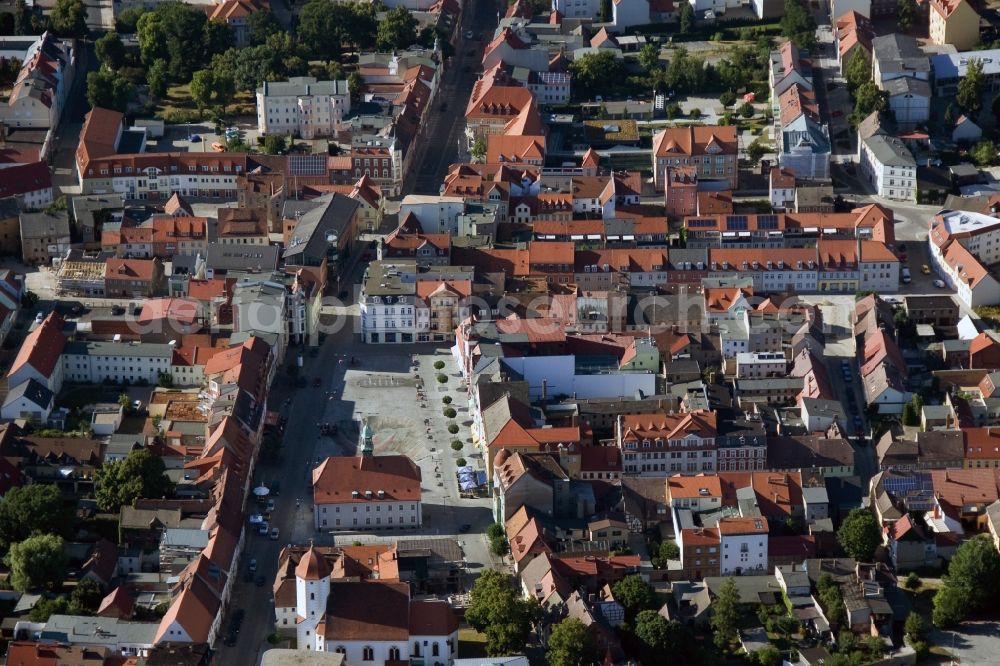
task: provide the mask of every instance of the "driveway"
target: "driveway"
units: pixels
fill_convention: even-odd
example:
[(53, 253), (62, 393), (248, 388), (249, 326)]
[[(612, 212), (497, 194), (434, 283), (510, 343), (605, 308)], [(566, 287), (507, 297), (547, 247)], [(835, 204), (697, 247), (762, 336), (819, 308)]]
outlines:
[(964, 666), (984, 666), (997, 664), (1000, 653), (1000, 622), (971, 622), (963, 623), (958, 631), (932, 631), (929, 637), (930, 641), (955, 657), (958, 663)]

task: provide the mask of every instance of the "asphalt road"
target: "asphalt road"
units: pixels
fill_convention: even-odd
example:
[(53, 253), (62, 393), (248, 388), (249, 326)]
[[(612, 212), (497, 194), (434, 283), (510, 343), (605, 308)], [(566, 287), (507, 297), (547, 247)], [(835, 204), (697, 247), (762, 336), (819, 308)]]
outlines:
[[(289, 541), (289, 531), (309, 512), (309, 502), (303, 501), (300, 507), (296, 507), (296, 498), (306, 500), (309, 496), (309, 481), (302, 465), (312, 460), (319, 431), (315, 415), (317, 406), (326, 399), (311, 388), (297, 389), (290, 387), (283, 370), (279, 370), (268, 398), (269, 409), (278, 410), (288, 417), (280, 463), (257, 466), (254, 483), (272, 484), (276, 478), (281, 482), (280, 495), (275, 498), (275, 509), (272, 513), (271, 525), (280, 528), (279, 541), (248, 532), (239, 570), (239, 578), (235, 583), (229, 609), (243, 608), (247, 611), (237, 644), (232, 649), (221, 644), (229, 624), (229, 613), (221, 626), (217, 647), (221, 663), (251, 666), (258, 663), (259, 650), (267, 644), (265, 639), (273, 630), (273, 606), (272, 585), (276, 571), (279, 552)], [(339, 363), (338, 355), (353, 346), (355, 336), (350, 325), (327, 337), (315, 358), (308, 358), (304, 373), (308, 378), (323, 377), (332, 388), (342, 382), (347, 364)], [(261, 587), (243, 581), (243, 575), (251, 557), (258, 561), (258, 574), (265, 576), (265, 585)], [(350, 274), (351, 282), (358, 281), (365, 265), (357, 263)], [(289, 352), (291, 358), (298, 350), (294, 349)], [(284, 404), (288, 397), (291, 403)]]
[[(369, 415), (376, 417), (376, 453), (386, 446), (412, 456), (423, 471), (424, 525), (420, 530), (338, 535), (337, 541), (393, 542), (401, 538), (452, 537), (459, 541), (465, 554), (467, 574), (473, 578), (482, 568), (500, 565), (489, 553), (483, 533), (490, 522), (489, 500), (459, 500), (454, 472), (456, 457), (464, 454), (476, 467), (483, 467), (470, 450), (456, 453), (449, 449), (440, 391), (449, 390), (459, 411), (458, 422), (468, 420), (457, 371), (445, 348), (432, 345), (373, 346), (362, 344), (356, 332), (357, 304), (324, 308), (324, 323), (338, 317), (345, 323), (326, 337), (315, 357), (305, 354), (304, 369), (310, 388), (292, 389), (281, 370), (269, 397), (269, 408), (288, 416), (281, 459), (277, 464), (258, 466), (253, 483), (270, 486), (279, 478), (281, 488), (270, 523), (281, 530), (277, 541), (252, 533), (248, 534), (229, 609), (243, 608), (247, 611), (237, 643), (232, 649), (221, 644), (229, 625), (228, 613), (221, 627), (217, 647), (223, 664), (257, 664), (261, 651), (269, 646), (265, 638), (274, 630), (272, 585), (281, 548), (290, 543), (303, 543), (312, 538), (318, 544), (333, 545), (333, 534), (313, 530), (310, 475), (317, 461), (329, 455), (351, 455), (356, 451), (352, 424)], [(421, 354), (418, 371), (428, 388), (426, 406), (420, 405), (413, 392), (410, 354)], [(438, 357), (446, 361), (451, 378), (447, 390), (436, 385), (433, 364)], [(266, 583), (259, 587), (242, 579), (250, 558), (255, 558)], [(342, 431), (337, 438), (321, 437), (319, 431), (321, 422), (339, 422)], [(399, 387), (364, 387), (372, 377), (398, 377)], [(350, 268), (345, 283), (358, 283), (366, 265), (361, 261)], [(378, 422), (396, 422), (395, 445), (386, 429), (380, 433)], [(424, 433), (423, 418), (428, 418), (433, 438)], [(312, 388), (314, 377), (322, 380), (321, 388)], [(354, 367), (348, 362), (353, 355), (359, 361)], [(292, 348), (289, 359), (299, 352)], [(465, 533), (459, 528), (470, 525)]]
[[(448, 166), (459, 159), (459, 141), (464, 149), (464, 113), (480, 70), (484, 48), (492, 37), (500, 4), (495, 0), (487, 0), (483, 2), (466, 2), (460, 33), (456, 40), (456, 53), (446, 64), (435, 106), (429, 110), (423, 126), (413, 164), (417, 167), (410, 170), (412, 175), (404, 184), (402, 193), (437, 194)], [(476, 35), (482, 33), (483, 40), (465, 40), (466, 31), (471, 31)]]

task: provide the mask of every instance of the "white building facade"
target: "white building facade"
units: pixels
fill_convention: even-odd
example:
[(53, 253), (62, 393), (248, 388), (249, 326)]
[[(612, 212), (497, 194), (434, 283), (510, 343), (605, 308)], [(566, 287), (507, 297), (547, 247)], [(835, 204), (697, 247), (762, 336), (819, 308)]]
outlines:
[(872, 185), (879, 196), (900, 201), (916, 202), (917, 185), (916, 180), (916, 163), (910, 152), (899, 139), (882, 134), (876, 134), (863, 140), (861, 144), (861, 171), (868, 182)]
[(287, 134), (307, 139), (335, 135), (341, 131), (344, 118), (351, 110), (349, 87), (347, 80), (327, 81), (318, 81), (313, 77), (294, 77), (285, 82), (265, 82), (256, 92), (257, 104), (258, 130), (263, 134)]

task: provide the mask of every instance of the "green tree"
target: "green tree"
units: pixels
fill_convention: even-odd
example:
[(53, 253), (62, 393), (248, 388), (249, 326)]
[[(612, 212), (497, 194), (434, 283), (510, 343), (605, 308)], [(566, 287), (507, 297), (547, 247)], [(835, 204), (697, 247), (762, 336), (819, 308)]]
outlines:
[(477, 162), (481, 162), (485, 159), (487, 147), (485, 141), (480, 137), (476, 137), (470, 148), (470, 156)]
[(94, 580), (88, 578), (80, 580), (70, 595), (69, 602), (69, 609), (71, 614), (78, 615), (92, 615), (98, 608), (104, 596), (101, 586)]
[(980, 166), (991, 166), (996, 163), (997, 155), (997, 150), (995, 145), (992, 140), (981, 140), (970, 149), (969, 154), (975, 163)]
[(679, 30), (681, 34), (687, 34), (691, 32), (694, 26), (695, 22), (694, 10), (690, 3), (682, 2), (679, 14)]
[(989, 536), (980, 534), (964, 542), (956, 551), (949, 563), (948, 572), (945, 582), (946, 586), (961, 589), (970, 609), (976, 611), (995, 606), (1000, 595), (1000, 556)]
[(287, 149), (287, 138), (283, 135), (276, 135), (272, 134), (264, 137), (263, 144), (264, 153), (275, 155), (283, 154)]
[(978, 117), (982, 104), (981, 98), (985, 84), (985, 78), (983, 72), (983, 61), (977, 58), (971, 58), (968, 62), (965, 75), (959, 80), (955, 101), (967, 115), (974, 119)]
[(83, 38), (87, 33), (87, 10), (82, 0), (56, 0), (49, 17), (53, 31), (59, 36)]
[(725, 107), (729, 107), (736, 103), (736, 97), (735, 93), (731, 90), (726, 90), (720, 94), (719, 99), (720, 103)]
[(915, 0), (897, 0), (897, 25), (900, 32), (907, 32), (911, 28), (918, 16), (919, 11)]
[(914, 591), (919, 588), (921, 584), (921, 580), (919, 576), (916, 572), (911, 571), (907, 576), (904, 584), (905, 588), (911, 591)]
[(753, 106), (749, 102), (745, 102), (739, 109), (740, 114), (745, 118), (752, 118), (755, 112)]
[(768, 645), (753, 654), (754, 661), (761, 666), (781, 666), (782, 662), (782, 656), (780, 651), (773, 645)]
[(202, 27), (202, 49), (206, 60), (211, 58), (214, 54), (221, 53), (232, 47), (234, 40), (232, 32), (228, 24), (220, 20), (211, 20), (204, 23)]
[(882, 534), (875, 517), (871, 512), (859, 508), (852, 510), (844, 520), (837, 532), (837, 540), (849, 556), (861, 562), (870, 562), (874, 555), (876, 548), (880, 545)]
[(165, 467), (163, 460), (146, 449), (140, 449), (129, 453), (125, 459), (106, 463), (97, 473), (95, 481), (97, 502), (100, 508), (105, 511), (117, 512), (121, 506), (131, 505), (139, 498), (159, 498), (169, 495), (172, 491), (172, 484), (164, 473)]
[(138, 20), (147, 10), (142, 7), (128, 7), (120, 11), (115, 18), (115, 28), (118, 33), (123, 34), (134, 34), (137, 29), (137, 24)]
[(612, 585), (615, 600), (624, 608), (627, 621), (632, 622), (641, 611), (648, 610), (657, 610), (656, 597), (653, 588), (638, 575), (634, 574), (625, 577)]
[(966, 602), (964, 590), (958, 587), (946, 585), (945, 587), (939, 588), (934, 597), (933, 602), (932, 620), (935, 626), (944, 629), (955, 626), (964, 620), (969, 609)]
[(888, 92), (878, 89), (874, 82), (868, 81), (855, 90), (854, 95), (854, 109), (848, 118), (854, 128), (859, 124), (873, 112), (877, 111), (881, 112), (888, 108)]
[(66, 572), (66, 557), (63, 551), (64, 542), (62, 537), (50, 534), (39, 534), (28, 538), (20, 542), (12, 544), (5, 560), (10, 570), (9, 581), (14, 589), (21, 592), (39, 589), (52, 589), (62, 582)]
[(736, 634), (739, 617), (739, 595), (733, 578), (728, 578), (720, 590), (718, 595), (711, 605), (713, 613), (710, 623), (714, 634), (713, 639), (716, 646), (721, 650), (726, 650)]
[(379, 49), (387, 51), (395, 49), (405, 49), (417, 42), (417, 22), (406, 7), (399, 5), (386, 13), (382, 21), (378, 24), (376, 42)]
[(649, 71), (658, 66), (660, 51), (658, 46), (650, 43), (648, 43), (643, 46), (638, 55), (638, 59), (640, 64), (644, 70)]
[(71, 611), (69, 603), (65, 595), (51, 598), (45, 597), (40, 598), (36, 604), (29, 613), (28, 617), (31, 622), (46, 622), (50, 616), (55, 615), (67, 614)]
[(905, 635), (910, 639), (911, 643), (922, 640), (926, 637), (926, 628), (922, 616), (918, 613), (911, 611), (905, 621), (904, 627)]
[(660, 544), (656, 553), (652, 559), (654, 566), (658, 568), (666, 568), (669, 561), (678, 559), (680, 554), (679, 548), (675, 542), (668, 540), (664, 540)]
[(911, 401), (904, 404), (902, 414), (902, 423), (906, 426), (914, 426), (919, 425), (920, 421), (914, 410), (914, 406)]
[(780, 22), (781, 34), (791, 40), (799, 47), (809, 49), (815, 44), (815, 36), (816, 24), (810, 13), (806, 9), (798, 0), (785, 0), (783, 15)]
[(644, 658), (642, 663), (655, 663), (665, 655), (670, 654), (681, 663), (691, 663), (694, 649), (691, 635), (688, 629), (676, 621), (668, 621), (655, 610), (644, 610), (636, 616), (634, 633), (640, 644), (640, 651)]
[(119, 73), (112, 72), (104, 67), (95, 72), (89, 72), (87, 76), (87, 99), (92, 107), (101, 107), (125, 112), (134, 88), (130, 81)]
[(492, 569), (486, 569), (476, 580), (470, 593), (470, 599), (466, 614), (466, 621), (474, 628), (487, 636), (486, 652), (491, 656), (500, 656), (521, 652), (531, 632), (534, 608), (530, 601), (521, 597), (514, 589), (508, 576), (502, 572)]
[(854, 54), (849, 58), (845, 68), (844, 74), (849, 90), (853, 95), (854, 91), (872, 80), (872, 66), (870, 58), (865, 49), (855, 49)]
[(768, 148), (761, 143), (759, 139), (755, 139), (747, 148), (747, 156), (751, 163), (755, 165), (759, 164), (764, 155), (768, 153)]
[(124, 64), (126, 54), (124, 45), (117, 32), (109, 32), (104, 35), (95, 42), (95, 50), (98, 58), (104, 66), (111, 70), (117, 70)]
[(596, 92), (616, 89), (626, 77), (625, 65), (623, 61), (615, 57), (614, 53), (608, 50), (603, 50), (598, 53), (589, 53), (573, 61), (569, 66), (574, 78), (574, 88), (586, 96), (591, 96)]
[(212, 70), (200, 70), (193, 73), (190, 85), (190, 91), (191, 97), (198, 108), (200, 113), (211, 105), (214, 89), (214, 76)]
[(73, 512), (64, 502), (57, 487), (53, 485), (34, 484), (29, 486), (16, 487), (9, 490), (0, 502), (0, 551), (6, 552), (12, 544), (22, 541), (30, 536), (37, 534), (52, 533), (60, 535), (68, 535), (73, 525)]
[(506, 554), (508, 550), (508, 543), (506, 537), (506, 533), (503, 525), (498, 523), (493, 523), (487, 529), (487, 537), (490, 547), (491, 552), (495, 555), (502, 556)]
[(158, 5), (154, 10), (145, 13), (137, 20), (137, 35), (142, 63), (150, 65), (157, 59), (166, 59), (172, 80), (184, 82), (190, 80), (192, 73), (211, 59), (214, 54), (210, 49), (220, 46), (226, 42), (219, 36), (225, 33), (217, 27), (206, 28), (207, 16), (201, 9), (178, 2), (166, 2)]
[(168, 89), (169, 79), (168, 66), (166, 60), (162, 59), (157, 59), (150, 65), (147, 76), (147, 82), (150, 96), (155, 100), (159, 100), (166, 96)]
[(213, 75), (214, 91), (214, 102), (224, 110), (231, 104), (236, 93), (236, 85), (233, 77), (225, 73), (216, 73)]
[(311, 0), (304, 5), (299, 13), (298, 22), (298, 35), (303, 44), (314, 57), (328, 61), (334, 59), (340, 52), (340, 43), (334, 36), (333, 26), (330, 22), (333, 4), (331, 0)]
[(362, 77), (357, 71), (353, 71), (348, 77), (348, 86), (349, 92), (352, 102), (356, 102), (360, 101), (364, 88), (364, 82)]
[(281, 31), (281, 26), (273, 13), (270, 9), (266, 9), (253, 12), (248, 16), (247, 21), (250, 43), (256, 45), (262, 44), (266, 41), (268, 37)]
[(548, 639), (548, 648), (546, 652), (546, 663), (552, 666), (589, 666), (597, 657), (597, 649), (592, 635), (586, 626), (577, 618), (569, 618), (563, 620), (554, 626)]

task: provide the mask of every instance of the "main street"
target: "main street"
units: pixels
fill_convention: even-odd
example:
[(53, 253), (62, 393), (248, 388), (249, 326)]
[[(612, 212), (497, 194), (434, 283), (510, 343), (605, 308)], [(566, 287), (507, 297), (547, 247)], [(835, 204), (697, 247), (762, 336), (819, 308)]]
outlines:
[[(268, 406), (288, 417), (280, 463), (258, 466), (253, 484), (269, 486), (280, 479), (281, 488), (270, 523), (281, 531), (276, 542), (249, 530), (229, 608), (247, 611), (236, 645), (228, 648), (221, 643), (228, 630), (231, 611), (221, 626), (217, 646), (223, 663), (257, 665), (262, 650), (271, 647), (265, 638), (273, 632), (273, 586), (280, 549), (289, 544), (304, 544), (312, 540), (321, 545), (334, 545), (334, 535), (313, 530), (310, 472), (327, 455), (354, 455), (359, 421), (368, 417), (375, 430), (376, 453), (403, 453), (412, 457), (421, 467), (423, 479), (424, 526), (419, 530), (338, 535), (336, 543), (359, 541), (393, 543), (396, 539), (448, 537), (460, 541), (469, 574), (500, 564), (489, 553), (483, 533), (492, 520), (488, 500), (459, 499), (455, 477), (455, 460), (460, 454), (481, 469), (482, 460), (467, 448), (459, 454), (452, 451), (441, 399), (445, 391), (451, 394), (460, 425), (469, 420), (462, 385), (447, 349), (432, 345), (366, 346), (355, 332), (358, 319), (357, 303), (324, 307), (322, 322), (330, 331), (316, 352), (303, 350), (303, 373), (310, 387), (296, 390), (289, 385), (284, 368), (279, 370)], [(421, 405), (415, 393), (411, 354), (418, 358), (417, 374), (427, 388), (426, 406)], [(367, 264), (360, 261), (348, 266), (343, 284), (359, 284)], [(257, 575), (264, 575), (265, 584), (259, 587), (243, 578), (251, 558), (257, 559)], [(436, 359), (444, 360), (450, 380), (444, 387), (435, 382), (433, 364)], [(337, 423), (341, 432), (334, 438), (321, 436), (320, 427), (323, 422)], [(294, 361), (299, 349), (291, 349), (286, 364)], [(322, 384), (316, 389), (311, 385), (316, 377)], [(462, 424), (459, 438), (468, 433)]]
[[(467, 0), (463, 12), (463, 19), (456, 45), (456, 54), (447, 61), (434, 107), (428, 110), (416, 148), (413, 175), (404, 182), (403, 193), (437, 194), (449, 165), (459, 160), (459, 143), (464, 148), (464, 114), (481, 66), (484, 49), (491, 39), (497, 24), (497, 12), (506, 5), (493, 0), (471, 2)], [(473, 41), (465, 38), (466, 32), (473, 32)]]

